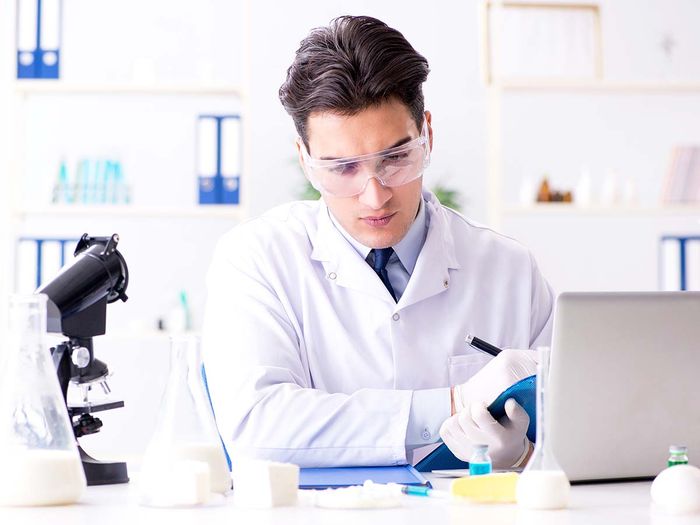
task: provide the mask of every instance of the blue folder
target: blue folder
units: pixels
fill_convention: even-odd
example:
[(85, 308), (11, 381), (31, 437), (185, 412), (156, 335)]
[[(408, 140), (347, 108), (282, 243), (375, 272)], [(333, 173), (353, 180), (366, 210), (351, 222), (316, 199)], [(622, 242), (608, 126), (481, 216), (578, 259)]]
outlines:
[(527, 435), (528, 439), (534, 443), (536, 439), (536, 376), (534, 375), (525, 378), (514, 384), (503, 392), (489, 405), (488, 410), (495, 419), (499, 419), (506, 415), (505, 410), (505, 402), (512, 397), (527, 413), (530, 419)]
[(356, 485), (361, 485), (368, 480), (378, 483), (396, 483), (405, 485), (424, 486), (431, 487), (430, 482), (426, 479), (411, 465), (404, 465), (400, 466), (341, 467), (335, 468), (300, 468), (299, 489), (315, 489), (338, 488)]
[[(495, 419), (499, 419), (505, 415), (505, 402), (510, 398), (515, 399), (529, 415), (530, 421), (527, 433), (528, 439), (534, 443), (536, 436), (536, 376), (533, 375), (525, 378), (509, 387), (503, 392), (488, 406), (488, 410)], [(469, 464), (458, 459), (449, 449), (446, 445), (442, 444), (414, 466), (420, 472), (429, 472), (433, 470), (464, 469), (468, 468)]]

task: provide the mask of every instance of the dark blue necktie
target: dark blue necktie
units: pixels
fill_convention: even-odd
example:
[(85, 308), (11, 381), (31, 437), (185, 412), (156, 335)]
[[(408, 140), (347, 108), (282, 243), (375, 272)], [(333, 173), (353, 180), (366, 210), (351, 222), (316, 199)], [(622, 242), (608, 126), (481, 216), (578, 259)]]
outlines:
[(372, 249), (370, 253), (374, 253), (373, 264), (373, 268), (395, 301), (396, 301), (396, 295), (390, 282), (386, 268), (386, 266), (390, 258), (394, 251), (391, 247), (378, 249)]

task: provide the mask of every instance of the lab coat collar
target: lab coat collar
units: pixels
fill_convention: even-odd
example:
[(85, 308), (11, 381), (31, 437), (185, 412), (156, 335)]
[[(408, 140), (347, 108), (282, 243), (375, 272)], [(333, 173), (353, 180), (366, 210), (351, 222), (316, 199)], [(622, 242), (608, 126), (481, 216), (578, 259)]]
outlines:
[[(414, 270), (416, 262), (425, 240), (426, 234), (427, 223), (424, 199), (421, 197), (418, 211), (416, 217), (405, 236), (396, 245), (392, 246), (396, 256), (407, 272), (410, 276)], [(344, 237), (355, 249), (361, 256), (366, 261), (371, 249), (355, 239), (346, 231), (328, 209), (328, 214), (333, 224)]]
[(448, 213), (431, 192), (424, 191), (423, 195), (429, 222), (428, 231), (425, 242), (416, 262), (415, 268), (408, 283), (407, 287), (398, 304), (401, 307), (407, 307), (449, 289), (450, 281), (450, 270), (457, 270), (461, 268), (457, 260), (454, 242), (448, 222)]
[(322, 263), (327, 278), (338, 285), (363, 292), (393, 304), (394, 300), (381, 281), (355, 248), (345, 239), (340, 231), (334, 226), (325, 202), (321, 199), (318, 211), (317, 220), (318, 229), (315, 238), (311, 239), (313, 247), (311, 259)]
[[(447, 212), (432, 193), (424, 190), (423, 197), (429, 226), (427, 235), (407, 287), (397, 305), (398, 310), (449, 289), (449, 270), (460, 268), (455, 252), (454, 242), (447, 220)], [(327, 278), (342, 286), (358, 290), (394, 304), (393, 299), (368, 264), (332, 223), (326, 204), (320, 200), (317, 218), (317, 235), (311, 239), (313, 247), (310, 259), (322, 262)]]

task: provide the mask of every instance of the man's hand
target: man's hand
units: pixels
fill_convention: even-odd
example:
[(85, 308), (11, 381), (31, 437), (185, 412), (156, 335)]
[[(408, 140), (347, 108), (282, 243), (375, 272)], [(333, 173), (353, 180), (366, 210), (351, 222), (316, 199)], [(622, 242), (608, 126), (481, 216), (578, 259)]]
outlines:
[(488, 363), (478, 372), (464, 384), (453, 386), (452, 393), (453, 409), (452, 414), (457, 414), (471, 404), (478, 403), (488, 405), (494, 401), (502, 392), (515, 383), (536, 373), (537, 353), (531, 350), (520, 350), (506, 349)]
[(513, 399), (508, 399), (505, 405), (506, 416), (497, 421), (491, 416), (483, 402), (472, 403), (463, 410), (447, 419), (440, 428), (440, 435), (447, 446), (458, 458), (464, 461), (468, 461), (472, 453), (473, 445), (485, 444), (489, 446), (488, 452), (495, 468), (510, 468), (521, 462), (530, 446), (529, 442), (525, 436), (529, 423), (529, 416), (521, 406)]

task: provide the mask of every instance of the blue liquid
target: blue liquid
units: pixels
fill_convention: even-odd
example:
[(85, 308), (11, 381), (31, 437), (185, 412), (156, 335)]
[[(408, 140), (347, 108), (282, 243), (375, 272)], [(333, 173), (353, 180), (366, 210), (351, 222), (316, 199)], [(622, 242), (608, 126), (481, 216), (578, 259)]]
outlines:
[(469, 471), (471, 476), (489, 474), (492, 472), (492, 464), (489, 462), (479, 463), (469, 462)]

